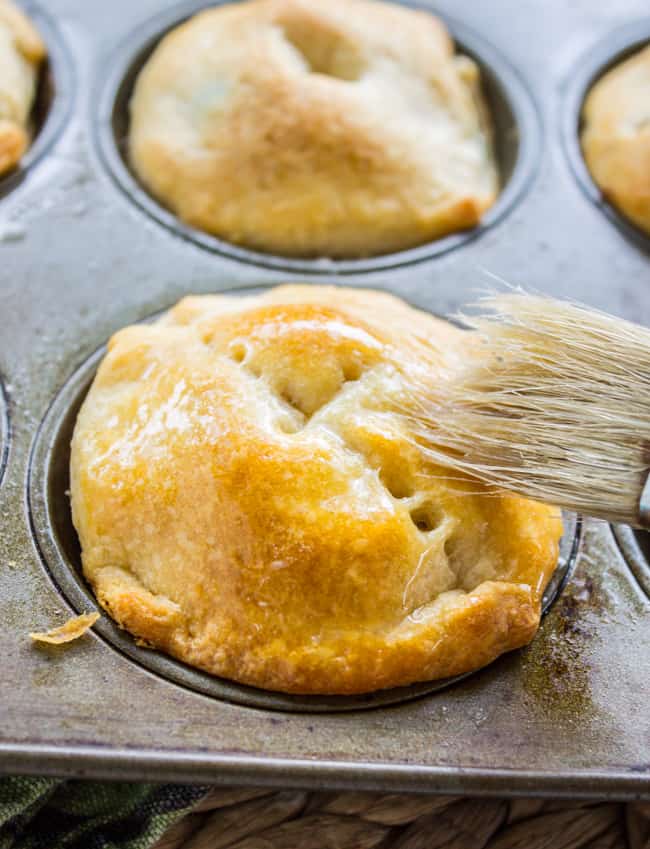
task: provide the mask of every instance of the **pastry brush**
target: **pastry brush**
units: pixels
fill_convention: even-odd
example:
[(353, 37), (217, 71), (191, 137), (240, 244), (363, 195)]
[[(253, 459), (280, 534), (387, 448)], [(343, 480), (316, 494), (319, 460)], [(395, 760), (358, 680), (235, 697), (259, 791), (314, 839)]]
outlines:
[(427, 379), (426, 368), (410, 382), (409, 419), (418, 446), (444, 475), (455, 471), (482, 481), (492, 491), (506, 490), (583, 514), (639, 527), (650, 527), (650, 329), (570, 302), (516, 291), (485, 296), (475, 305), (474, 314), (459, 316), (472, 332), (450, 362), (447, 379)]

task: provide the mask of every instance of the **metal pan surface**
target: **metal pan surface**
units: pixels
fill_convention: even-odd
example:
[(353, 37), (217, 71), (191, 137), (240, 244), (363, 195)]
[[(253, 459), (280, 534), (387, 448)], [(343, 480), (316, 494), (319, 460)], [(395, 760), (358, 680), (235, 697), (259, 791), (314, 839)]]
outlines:
[(532, 645), (454, 683), (345, 703), (297, 703), (220, 682), (153, 653), (147, 658), (108, 622), (66, 650), (35, 650), (26, 634), (58, 623), (93, 602), (79, 575), (65, 494), (67, 444), (75, 413), (105, 343), (114, 330), (167, 308), (185, 294), (250, 288), (303, 279), (388, 290), (434, 313), (450, 314), (498, 277), (552, 294), (568, 296), (650, 325), (650, 261), (643, 241), (612, 220), (613, 213), (586, 190), (575, 148), (581, 99), (602, 66), (649, 37), (646, 0), (624, 0), (613, 8), (591, 3), (446, 0), (421, 5), (446, 17), (461, 46), (480, 62), (496, 118), (496, 144), (504, 179), (504, 195), (481, 229), (411, 251), (356, 262), (294, 261), (235, 248), (184, 228), (142, 190), (129, 171), (122, 146), (132, 77), (160, 34), (202, 4), (85, 0), (48, 0), (47, 13), (27, 3), (51, 48), (50, 81), (40, 131), (22, 169), (0, 184), (0, 465), (0, 615), (3, 643), (0, 659), (0, 771), (57, 775), (477, 794), (650, 798), (650, 603), (641, 543), (625, 530), (587, 521), (579, 550), (572, 530), (566, 552), (570, 567)]

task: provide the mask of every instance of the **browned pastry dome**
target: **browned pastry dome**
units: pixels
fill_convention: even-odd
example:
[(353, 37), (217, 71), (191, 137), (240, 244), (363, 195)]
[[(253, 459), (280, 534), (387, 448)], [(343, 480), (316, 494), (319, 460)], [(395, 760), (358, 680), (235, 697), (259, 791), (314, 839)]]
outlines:
[(404, 249), (477, 224), (497, 194), (497, 176), (491, 152), (489, 123), (476, 65), (467, 57), (454, 55), (453, 44), (443, 24), (431, 14), (370, 0), (248, 0), (203, 11), (165, 36), (139, 75), (132, 100), (129, 145), (132, 166), (148, 189), (187, 223), (235, 243), (284, 255), (354, 257)]
[(608, 71), (594, 86), (585, 101), (583, 113), (584, 126), (581, 138), (585, 160), (594, 179), (607, 199), (644, 231), (650, 233), (650, 45)]
[(557, 510), (513, 496), (487, 496), (478, 483), (434, 476), (411, 441), (396, 408), (404, 397), (404, 373), (422, 368), (414, 352), (393, 333), (399, 326), (448, 350), (461, 344), (462, 332), (379, 292), (312, 286), (286, 286), (251, 297), (202, 296), (186, 298), (157, 323), (128, 327), (114, 336), (79, 415), (72, 444), (71, 483), (73, 516), (82, 546), (84, 571), (106, 611), (137, 637), (211, 673), (261, 687), (297, 693), (356, 693), (452, 675), (474, 669), (531, 640), (539, 625), (541, 596), (556, 563), (562, 524)]
[(9, 0), (0, 0), (0, 175), (15, 167), (29, 144), (29, 119), (35, 93), (39, 66), (45, 55), (45, 47), (39, 35), (25, 15)]

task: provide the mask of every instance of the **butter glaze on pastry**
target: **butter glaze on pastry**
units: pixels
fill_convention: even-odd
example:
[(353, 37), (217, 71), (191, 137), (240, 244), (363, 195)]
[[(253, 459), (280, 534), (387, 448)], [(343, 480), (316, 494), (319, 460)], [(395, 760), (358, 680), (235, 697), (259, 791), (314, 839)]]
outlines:
[(450, 349), (464, 333), (379, 292), (296, 285), (249, 297), (188, 296), (156, 324), (132, 326), (115, 334), (79, 415), (72, 442), (71, 483), (73, 518), (82, 544), (84, 572), (103, 607), (136, 637), (206, 671), (264, 688), (299, 693), (358, 693), (466, 672), (532, 639), (540, 622), (540, 597), (555, 566), (562, 527), (557, 510), (516, 497), (482, 495), (479, 483), (420, 477), (426, 469), (394, 409), (404, 390), (402, 370), (421, 367), (393, 336), (400, 326)]
[(594, 86), (585, 101), (583, 113), (584, 128), (581, 139), (585, 159), (592, 176), (606, 198), (646, 233), (650, 233), (650, 45), (608, 71)]
[(282, 255), (350, 257), (402, 250), (477, 224), (496, 196), (498, 179), (491, 152), (489, 120), (480, 89), (479, 71), (471, 59), (456, 55), (445, 26), (431, 14), (368, 0), (249, 0), (203, 11), (164, 37), (139, 75), (132, 100), (129, 148), (132, 166), (146, 187), (186, 223), (232, 242)]
[(29, 144), (29, 120), (35, 94), (39, 67), (45, 56), (45, 47), (39, 35), (23, 12), (8, 0), (0, 0), (0, 176), (16, 166)]

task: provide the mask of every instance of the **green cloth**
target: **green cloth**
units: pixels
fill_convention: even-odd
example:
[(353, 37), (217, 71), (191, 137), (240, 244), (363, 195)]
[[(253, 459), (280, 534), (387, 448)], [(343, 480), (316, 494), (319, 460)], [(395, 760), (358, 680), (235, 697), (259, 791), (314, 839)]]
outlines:
[(11, 777), (0, 779), (0, 849), (149, 849), (173, 822), (188, 812), (207, 791), (205, 787), (174, 785), (139, 784), (120, 782), (68, 781), (43, 778)]

